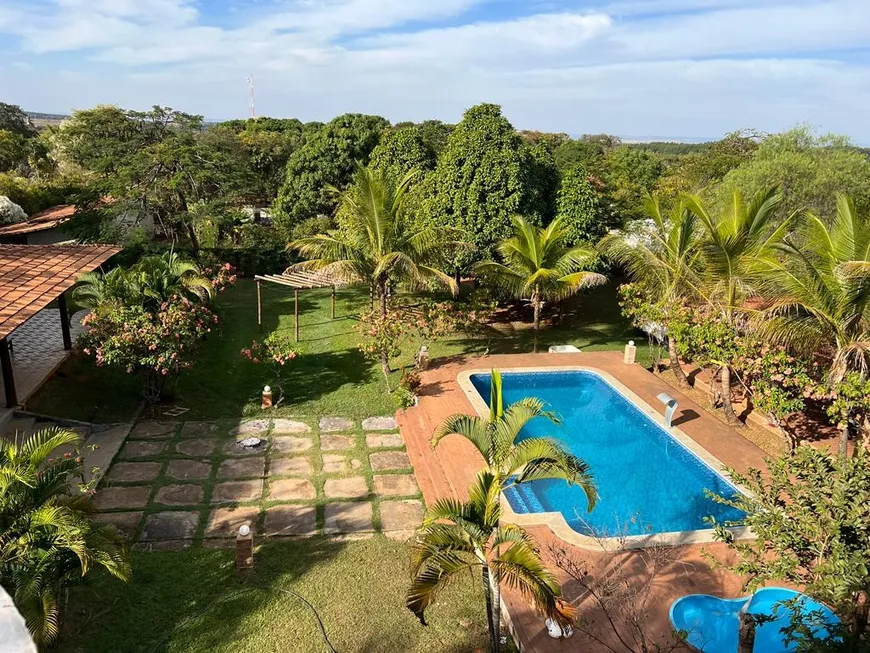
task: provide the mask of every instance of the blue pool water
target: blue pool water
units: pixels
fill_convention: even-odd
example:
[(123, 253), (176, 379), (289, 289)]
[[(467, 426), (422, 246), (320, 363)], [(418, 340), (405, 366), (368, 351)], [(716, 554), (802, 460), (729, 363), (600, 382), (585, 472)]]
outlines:
[[(710, 528), (703, 519), (710, 515), (723, 522), (741, 519), (742, 513), (706, 498), (705, 489), (724, 496), (734, 496), (737, 491), (729, 482), (689, 451), (597, 374), (585, 370), (530, 373), (502, 373), (505, 407), (525, 397), (536, 397), (547, 403), (547, 408), (560, 416), (563, 424), (556, 426), (544, 419), (533, 420), (521, 432), (520, 438), (551, 436), (564, 442), (571, 451), (589, 465), (600, 495), (596, 508), (589, 514), (583, 490), (562, 481), (542, 480), (511, 487), (505, 495), (516, 513), (560, 512), (573, 530), (585, 534), (608, 536), (651, 534)], [(478, 374), (471, 377), (473, 385), (485, 401), (489, 402), (490, 374)]]

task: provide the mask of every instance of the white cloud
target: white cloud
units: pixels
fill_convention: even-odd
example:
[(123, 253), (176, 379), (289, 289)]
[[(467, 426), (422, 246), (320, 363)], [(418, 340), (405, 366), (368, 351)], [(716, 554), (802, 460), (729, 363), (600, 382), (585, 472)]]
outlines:
[[(484, 20), (489, 0), (291, 0), (219, 21), (201, 14), (190, 0), (53, 0), (37, 5), (18, 3), (0, 9), (0, 31), (17, 39), (19, 49), (10, 60), (28, 59), (32, 72), (0, 68), (0, 87), (15, 89), (15, 100), (34, 110), (64, 110), (107, 101), (141, 108), (159, 102), (216, 117), (244, 115), (246, 103), (245, 77), (250, 70), (256, 74), (261, 112), (322, 120), (345, 111), (371, 111), (395, 119), (434, 117), (456, 120), (463, 109), (479, 101), (500, 101), (518, 126), (574, 132), (607, 131), (630, 135), (709, 136), (747, 125), (774, 131), (805, 120), (870, 142), (870, 130), (849, 107), (865, 106), (870, 98), (870, 66), (825, 54), (870, 44), (870, 3), (859, 0), (612, 0), (535, 3), (515, 3), (530, 13), (509, 18)], [(58, 71), (42, 60), (52, 53), (65, 53), (69, 71)], [(462, 18), (473, 9), (477, 21)]]

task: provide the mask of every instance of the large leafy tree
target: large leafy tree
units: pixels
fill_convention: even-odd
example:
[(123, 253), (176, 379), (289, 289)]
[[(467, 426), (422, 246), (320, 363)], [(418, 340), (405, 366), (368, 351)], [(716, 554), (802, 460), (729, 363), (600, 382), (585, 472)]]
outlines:
[(434, 602), (439, 590), (461, 573), (478, 571), (482, 577), (492, 652), (498, 652), (500, 644), (500, 593), (502, 585), (517, 589), (543, 614), (563, 624), (571, 622), (574, 610), (560, 601), (559, 583), (540, 558), (535, 544), (524, 530), (514, 525), (500, 523), (500, 498), (503, 490), (512, 485), (542, 479), (558, 479), (577, 484), (585, 491), (589, 511), (597, 501), (597, 491), (587, 465), (569, 452), (557, 440), (540, 437), (520, 439), (522, 428), (536, 417), (558, 423), (554, 415), (544, 410), (543, 402), (535, 398), (525, 398), (504, 409), (501, 374), (496, 370), (491, 370), (489, 419), (457, 413), (446, 419), (432, 435), (433, 448), (445, 437), (454, 434), (463, 436), (477, 448), (486, 464), (470, 488), (468, 502), (446, 499), (439, 500), (428, 510), (415, 542), (412, 563), (413, 583), (407, 593), (406, 604), (424, 623), (424, 611)]
[(500, 242), (497, 248), (503, 262), (483, 261), (475, 265), (475, 271), (493, 282), (498, 287), (514, 297), (529, 300), (534, 310), (534, 347), (537, 352), (541, 312), (547, 302), (558, 301), (572, 295), (582, 288), (604, 283), (606, 279), (603, 275), (583, 269), (595, 260), (596, 255), (593, 249), (582, 246), (566, 247), (565, 242), (568, 233), (562, 220), (555, 220), (544, 228), (537, 227), (523, 216), (513, 216), (514, 235)]
[(0, 102), (0, 131), (4, 131), (24, 137), (30, 137), (35, 136), (37, 132), (29, 116), (18, 106)]
[[(776, 249), (791, 226), (790, 217), (777, 223), (775, 219), (781, 196), (774, 187), (760, 192), (750, 202), (744, 202), (740, 194), (735, 192), (726, 210), (713, 214), (698, 196), (685, 196), (685, 206), (696, 217), (702, 228), (700, 264), (702, 268), (699, 290), (709, 309), (721, 325), (736, 333), (740, 325), (745, 300), (757, 293), (761, 270), (776, 256)], [(721, 392), (724, 414), (731, 424), (740, 424), (732, 405), (731, 376), (733, 360), (717, 360), (720, 370)]]
[(846, 632), (838, 633), (842, 639), (835, 648), (811, 647), (802, 650), (866, 651), (870, 637), (870, 504), (870, 459), (865, 451), (853, 458), (832, 456), (805, 444), (792, 455), (768, 461), (766, 471), (750, 469), (745, 475), (729, 469), (732, 479), (749, 489), (749, 494), (738, 493), (732, 497), (715, 497), (718, 502), (734, 507), (746, 514), (743, 524), (751, 528), (755, 538), (736, 542), (723, 523), (716, 526), (716, 536), (737, 552), (739, 561), (731, 568), (747, 581), (748, 587), (752, 589), (771, 582), (784, 582), (804, 588), (809, 595), (831, 606), (847, 626)]
[(607, 184), (610, 200), (613, 204), (613, 212), (623, 221), (643, 217), (640, 207), (644, 196), (652, 192), (664, 169), (660, 157), (650, 151), (622, 145), (608, 152), (604, 161), (603, 177)]
[(59, 633), (63, 589), (81, 580), (92, 569), (102, 569), (122, 580), (130, 579), (131, 571), (127, 547), (114, 527), (94, 523), (90, 517), (93, 511), (90, 493), (79, 492), (78, 483), (83, 475), (82, 462), (77, 453), (61, 454), (61, 448), (78, 448), (81, 439), (76, 433), (66, 430), (47, 429), (35, 433), (21, 444), (0, 439), (0, 583), (8, 590), (22, 614), (35, 641), (41, 646), (52, 646)]
[(330, 186), (344, 190), (353, 179), (356, 162), (367, 163), (369, 157), (389, 123), (381, 117), (361, 114), (347, 114), (336, 118), (308, 137), (305, 144), (291, 155), (287, 165), (285, 181), (274, 205), (276, 223), (285, 235), (289, 235), (296, 224), (319, 214), (332, 214), (337, 205), (336, 195), (330, 192)]
[(427, 204), (428, 221), (432, 224), (450, 225), (463, 231), (467, 240), (474, 245), (474, 249), (461, 253), (454, 257), (453, 266), (457, 275), (475, 260), (492, 256), (497, 243), (511, 234), (511, 216), (516, 213), (526, 213), (535, 197), (530, 187), (531, 154), (509, 121), (502, 115), (500, 107), (490, 104), (481, 104), (468, 110), (449, 138), (445, 149), (439, 158), (433, 180), (433, 196)]
[(380, 142), (371, 153), (370, 165), (373, 169), (381, 171), (396, 180), (400, 180), (413, 170), (417, 170), (424, 174), (434, 169), (436, 161), (436, 154), (426, 143), (420, 130), (417, 126), (413, 126), (387, 130), (382, 136)]
[[(870, 378), (870, 219), (867, 214), (860, 214), (850, 198), (841, 194), (837, 196), (837, 211), (830, 225), (816, 214), (807, 213), (799, 238), (787, 237), (780, 248), (784, 258), (772, 261), (764, 276), (764, 288), (774, 302), (759, 319), (762, 332), (785, 345), (809, 355), (820, 355), (828, 360), (828, 384), (834, 396), (848, 374), (857, 374), (859, 382)], [(845, 454), (848, 438), (849, 402), (840, 402), (846, 414), (840, 415), (841, 429), (840, 450)]]
[(687, 388), (688, 382), (678, 359), (678, 345), (674, 331), (669, 325), (675, 320), (683, 318), (680, 307), (697, 294), (700, 247), (700, 233), (696, 215), (687, 210), (684, 205), (678, 205), (668, 214), (663, 212), (659, 196), (655, 195), (645, 197), (644, 205), (650, 226), (639, 233), (630, 234), (619, 232), (607, 236), (600, 242), (600, 249), (607, 256), (625, 267), (631, 278), (638, 286), (651, 306), (653, 315), (646, 317), (660, 318), (666, 327), (670, 368), (676, 377), (679, 386)]
[(585, 167), (581, 165), (576, 165), (563, 173), (559, 187), (556, 202), (556, 217), (564, 223), (567, 234), (565, 243), (572, 245), (583, 242), (597, 242), (607, 231), (609, 221), (604, 201), (599, 189), (592, 181)]

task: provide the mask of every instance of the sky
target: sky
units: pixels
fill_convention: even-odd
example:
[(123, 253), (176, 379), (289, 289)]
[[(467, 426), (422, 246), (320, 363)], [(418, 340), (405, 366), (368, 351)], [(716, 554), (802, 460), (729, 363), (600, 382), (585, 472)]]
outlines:
[(324, 121), (344, 112), (379, 113), (394, 122), (434, 118), (456, 123), (466, 108), (481, 102), (499, 103), (516, 128), (579, 134), (607, 132), (627, 138), (712, 138), (742, 127), (774, 132), (805, 122), (821, 131), (846, 134), (859, 144), (870, 144), (870, 0), (0, 0), (0, 100), (34, 111), (61, 113), (105, 103), (140, 110), (159, 104), (218, 119), (248, 116), (248, 76), (255, 77), (256, 114)]

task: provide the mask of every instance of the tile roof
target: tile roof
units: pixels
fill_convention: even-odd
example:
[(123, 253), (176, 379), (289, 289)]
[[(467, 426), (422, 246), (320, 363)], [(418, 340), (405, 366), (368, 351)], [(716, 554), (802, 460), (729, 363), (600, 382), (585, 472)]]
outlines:
[(50, 208), (35, 214), (30, 217), (25, 221), (0, 227), (0, 236), (23, 234), (47, 230), (62, 224), (72, 218), (76, 211), (76, 205), (63, 205)]
[(82, 273), (93, 271), (122, 249), (106, 245), (0, 245), (0, 339), (4, 338), (31, 317), (44, 308), (72, 286)]

